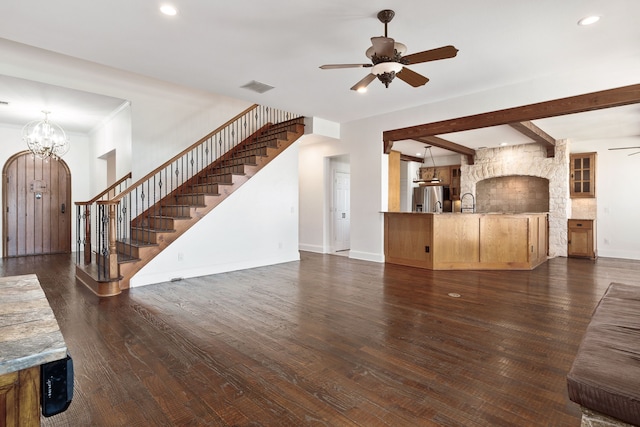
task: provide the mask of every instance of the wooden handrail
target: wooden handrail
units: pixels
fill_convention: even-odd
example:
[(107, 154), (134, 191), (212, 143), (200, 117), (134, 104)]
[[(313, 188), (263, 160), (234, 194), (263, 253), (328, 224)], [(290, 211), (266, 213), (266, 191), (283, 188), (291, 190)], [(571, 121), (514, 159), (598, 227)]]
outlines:
[(114, 183), (89, 201), (85, 202), (75, 202), (76, 205), (90, 205), (96, 202), (100, 199), (106, 194), (107, 194), (116, 187), (128, 179), (132, 178), (132, 174), (130, 171), (129, 173)]
[(236, 121), (251, 111), (259, 107), (258, 103), (253, 105), (226, 122), (222, 125), (176, 155), (131, 185), (118, 195), (110, 200), (114, 202), (118, 202), (125, 196), (130, 193), (136, 188), (144, 183), (155, 175), (192, 150), (196, 148), (205, 141), (211, 137)]

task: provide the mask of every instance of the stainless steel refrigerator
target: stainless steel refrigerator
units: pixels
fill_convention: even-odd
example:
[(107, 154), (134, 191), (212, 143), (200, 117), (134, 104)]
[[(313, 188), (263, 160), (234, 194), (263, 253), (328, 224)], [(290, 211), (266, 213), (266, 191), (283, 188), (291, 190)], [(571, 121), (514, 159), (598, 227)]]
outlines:
[(443, 208), (445, 188), (442, 186), (420, 186), (413, 189), (413, 201), (412, 210), (415, 212), (443, 212)]

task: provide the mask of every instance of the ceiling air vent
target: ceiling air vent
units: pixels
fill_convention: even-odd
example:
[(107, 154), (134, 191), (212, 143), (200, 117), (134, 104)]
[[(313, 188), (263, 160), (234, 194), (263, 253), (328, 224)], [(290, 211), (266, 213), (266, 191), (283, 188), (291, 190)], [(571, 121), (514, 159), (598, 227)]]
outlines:
[(266, 92), (272, 89), (274, 89), (274, 87), (254, 80), (242, 86), (241, 87), (261, 94)]
[(5, 101), (0, 101), (0, 105), (9, 105), (9, 102)]

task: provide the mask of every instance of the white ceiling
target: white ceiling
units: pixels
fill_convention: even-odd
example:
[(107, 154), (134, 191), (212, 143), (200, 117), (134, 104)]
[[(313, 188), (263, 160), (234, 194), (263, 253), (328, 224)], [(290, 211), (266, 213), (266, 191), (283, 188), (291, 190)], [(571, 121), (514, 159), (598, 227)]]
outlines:
[[(163, 16), (158, 9), (162, 1), (111, 0), (105, 3), (82, 0), (22, 0), (0, 2), (0, 38), (6, 39), (187, 86), (334, 121), (345, 122), (563, 73), (594, 68), (593, 79), (606, 82), (606, 76), (595, 74), (599, 64), (640, 58), (640, 0), (456, 0), (348, 0), (294, 0), (246, 1), (168, 0), (180, 11), (176, 17)], [(397, 79), (387, 88), (375, 80), (364, 95), (348, 89), (368, 73), (365, 69), (320, 70), (322, 64), (367, 62), (364, 52), (370, 45), (370, 37), (383, 35), (384, 27), (376, 18), (378, 10), (393, 8), (397, 14), (388, 27), (389, 36), (408, 46), (408, 54), (452, 44), (460, 50), (456, 58), (414, 65), (409, 68), (430, 78), (426, 86), (414, 88)], [(51, 119), (73, 131), (88, 132), (125, 100), (92, 95), (0, 76), (0, 100), (24, 106), (24, 111), (52, 110)], [(546, 119), (534, 122), (555, 138), (592, 138), (596, 135), (640, 135), (638, 105), (602, 112), (584, 113), (575, 117)], [(522, 138), (514, 130), (497, 129), (463, 132), (442, 137), (475, 148), (487, 145), (487, 135), (495, 142), (509, 137), (509, 143), (522, 143)], [(38, 117), (15, 116), (6, 106), (0, 106), (0, 121), (19, 124)], [(276, 87), (261, 95), (240, 87), (253, 80)], [(576, 21), (592, 13), (603, 16), (600, 22), (590, 27), (579, 27)], [(68, 118), (54, 116), (56, 111), (66, 111), (79, 106)], [(407, 154), (416, 155), (414, 146), (406, 149)], [(512, 106), (523, 105), (514, 95)], [(66, 105), (56, 105), (63, 98)]]

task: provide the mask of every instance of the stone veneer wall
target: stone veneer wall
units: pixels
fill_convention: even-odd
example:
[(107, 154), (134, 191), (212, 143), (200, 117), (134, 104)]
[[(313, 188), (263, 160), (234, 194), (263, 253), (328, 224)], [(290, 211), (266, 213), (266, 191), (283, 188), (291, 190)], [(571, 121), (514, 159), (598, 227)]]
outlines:
[(481, 213), (503, 212), (518, 213), (549, 212), (549, 179), (531, 176), (513, 175), (515, 176), (498, 177), (486, 179), (476, 183), (476, 212)]
[[(470, 193), (476, 196), (476, 184), (480, 181), (491, 178), (515, 175), (532, 176), (549, 179), (549, 257), (567, 256), (567, 220), (571, 209), (569, 194), (569, 152), (567, 140), (557, 141), (555, 157), (547, 158), (545, 148), (539, 144), (529, 144), (477, 150), (474, 165), (466, 165), (466, 158), (462, 155), (461, 178), (461, 194)], [(469, 202), (467, 197), (465, 203)]]

